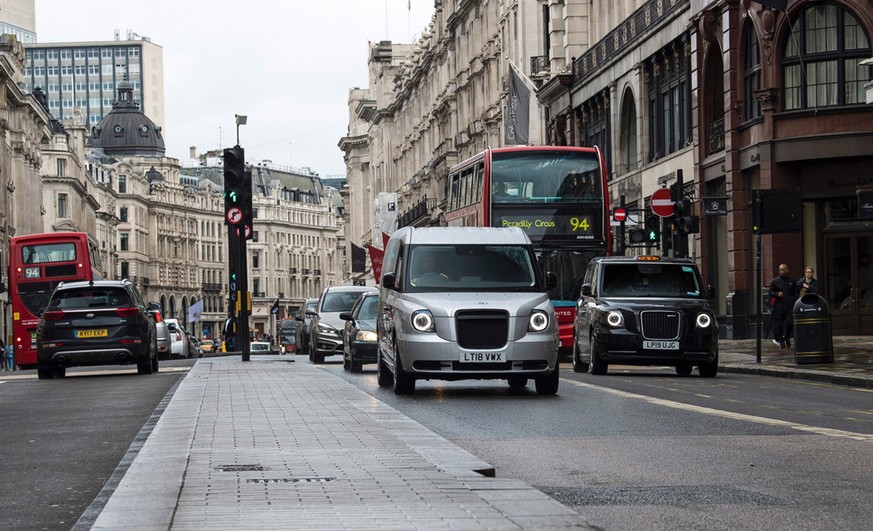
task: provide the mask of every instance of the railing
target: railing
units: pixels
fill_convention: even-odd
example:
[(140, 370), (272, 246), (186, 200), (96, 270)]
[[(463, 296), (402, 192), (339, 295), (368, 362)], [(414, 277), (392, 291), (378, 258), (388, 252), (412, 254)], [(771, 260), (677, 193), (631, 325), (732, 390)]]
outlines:
[(408, 210), (398, 217), (398, 229), (407, 226), (413, 226), (423, 218), (429, 216), (432, 209), (436, 207), (436, 199), (428, 199), (426, 196)]
[(708, 155), (711, 155), (725, 149), (725, 138), (724, 119), (722, 118), (709, 124), (708, 131)]
[(534, 56), (530, 57), (530, 76), (537, 76), (540, 72), (549, 73), (549, 59), (547, 55), (542, 55), (538, 56)]
[(222, 284), (216, 283), (203, 283), (202, 286), (202, 290), (205, 292), (220, 292), (222, 289)]

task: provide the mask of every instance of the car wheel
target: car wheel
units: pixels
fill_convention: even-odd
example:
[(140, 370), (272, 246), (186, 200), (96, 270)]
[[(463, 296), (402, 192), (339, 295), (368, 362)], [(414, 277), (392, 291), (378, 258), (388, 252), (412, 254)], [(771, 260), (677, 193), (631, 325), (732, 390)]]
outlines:
[(515, 376), (507, 379), (509, 387), (515, 389), (522, 388), (526, 387), (529, 379), (525, 377)]
[(52, 366), (51, 368), (52, 378), (64, 378), (65, 376), (66, 367), (64, 366)]
[(153, 370), (153, 366), (152, 361), (149, 357), (143, 361), (137, 362), (137, 368), (138, 374), (152, 374)]
[(152, 372), (155, 373), (159, 372), (159, 361), (157, 356), (156, 354), (152, 360)]
[(394, 343), (394, 360), (393, 383), (393, 390), (396, 395), (410, 395), (414, 393), (415, 387), (415, 378), (405, 373), (403, 368), (400, 353), (396, 341)]
[(693, 365), (686, 363), (677, 364), (675, 368), (677, 375), (682, 376), (689, 376), (693, 369)]
[(560, 370), (558, 361), (556, 359), (554, 370), (546, 376), (535, 378), (535, 387), (538, 395), (554, 395), (557, 393), (559, 385)]
[(711, 378), (717, 376), (718, 370), (718, 361), (717, 356), (714, 362), (699, 365), (698, 370), (701, 377)]
[(38, 379), (53, 379), (53, 373), (51, 367), (48, 363), (38, 362), (37, 369)]
[(596, 342), (595, 337), (592, 335), (589, 341), (590, 345), (590, 365), (589, 369), (591, 374), (596, 375), (606, 375), (608, 370), (608, 365), (601, 357)]
[(313, 347), (311, 343), (309, 343), (308, 346), (307, 351), (308, 349), (308, 355), (310, 362), (314, 362), (314, 358)]
[(362, 362), (353, 360), (351, 360), (350, 363), (350, 368), (352, 373), (361, 373), (363, 369), (362, 364)]
[(391, 387), (393, 380), (392, 374), (388, 370), (387, 366), (386, 366), (384, 361), (380, 350), (377, 354), (377, 377), (378, 385), (383, 388), (387, 388)]
[(343, 356), (343, 368), (346, 372), (351, 370), (351, 366), (349, 358), (348, 358), (346, 353), (344, 351)]
[(584, 373), (588, 371), (588, 364), (581, 361), (577, 340), (574, 334), (574, 338), (572, 350), (572, 357), (573, 371), (577, 373)]

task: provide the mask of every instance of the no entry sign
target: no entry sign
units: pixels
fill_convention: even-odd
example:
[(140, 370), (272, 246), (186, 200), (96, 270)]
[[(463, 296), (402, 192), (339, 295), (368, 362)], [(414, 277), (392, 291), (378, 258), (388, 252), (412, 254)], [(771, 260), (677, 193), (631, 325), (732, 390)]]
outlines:
[(620, 208), (615, 208), (613, 212), (613, 219), (616, 221), (622, 221), (626, 220), (627, 216), (627, 211), (623, 208), (618, 207)]
[(670, 190), (666, 188), (662, 188), (655, 191), (652, 196), (650, 204), (653, 212), (660, 217), (668, 217), (673, 215), (674, 211), (674, 203), (671, 198)]

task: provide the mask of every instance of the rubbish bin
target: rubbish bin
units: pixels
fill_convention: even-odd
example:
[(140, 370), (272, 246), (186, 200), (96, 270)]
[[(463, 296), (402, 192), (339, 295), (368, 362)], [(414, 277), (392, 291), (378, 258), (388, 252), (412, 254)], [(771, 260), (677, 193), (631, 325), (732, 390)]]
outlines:
[(830, 363), (834, 361), (830, 311), (827, 301), (822, 297), (816, 294), (806, 294), (795, 302), (793, 310), (795, 345), (795, 360), (796, 364)]

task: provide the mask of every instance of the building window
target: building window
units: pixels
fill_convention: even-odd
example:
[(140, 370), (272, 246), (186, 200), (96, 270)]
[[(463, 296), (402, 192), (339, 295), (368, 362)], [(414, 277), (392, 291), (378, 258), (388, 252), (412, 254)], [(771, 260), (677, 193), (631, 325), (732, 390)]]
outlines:
[(68, 196), (64, 193), (59, 193), (57, 199), (57, 203), (58, 213), (57, 211), (58, 218), (65, 218), (69, 216), (67, 216), (68, 206), (67, 202)]
[(127, 193), (126, 180), (126, 175), (119, 175), (118, 178), (118, 184), (119, 188), (118, 189), (119, 193)]
[(60, 177), (66, 176), (66, 159), (62, 158), (58, 158), (56, 162), (57, 168), (57, 176)]
[(121, 262), (121, 278), (124, 279), (129, 279), (129, 262)]
[(252, 268), (257, 269), (259, 268), (259, 253), (253, 251), (252, 256)]
[(645, 62), (645, 77), (647, 81), (649, 114), (649, 162), (657, 160), (683, 148), (691, 142), (691, 105), (689, 75), (690, 65), (685, 45), (677, 39)]
[(128, 220), (128, 208), (126, 207), (121, 207), (119, 213), (119, 217), (121, 222), (127, 222)]
[(129, 236), (127, 233), (124, 233), (120, 234), (120, 250), (123, 251), (128, 251), (129, 249)]
[(583, 103), (579, 110), (579, 118), (580, 128), (579, 133), (580, 145), (587, 146), (599, 146), (603, 153), (608, 174), (611, 179), (611, 153), (610, 132), (611, 126), (610, 122), (609, 93), (607, 89)]
[(865, 103), (865, 93), (864, 84), (873, 76), (873, 67), (858, 66), (858, 62), (871, 56), (870, 44), (859, 21), (844, 9), (834, 4), (811, 5), (800, 14), (787, 37), (782, 62), (785, 110), (807, 109)]
[(756, 33), (751, 23), (746, 29), (746, 34), (744, 52), (744, 72), (743, 76), (744, 82), (744, 103), (743, 107), (745, 120), (752, 120), (761, 117), (762, 114), (760, 101), (755, 96), (755, 91), (760, 90), (761, 74), (761, 61), (759, 45)]

